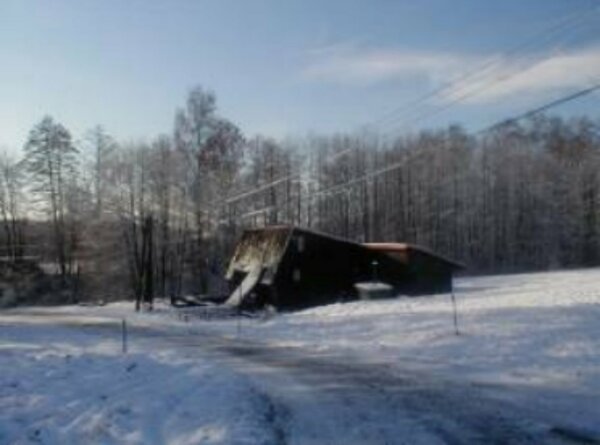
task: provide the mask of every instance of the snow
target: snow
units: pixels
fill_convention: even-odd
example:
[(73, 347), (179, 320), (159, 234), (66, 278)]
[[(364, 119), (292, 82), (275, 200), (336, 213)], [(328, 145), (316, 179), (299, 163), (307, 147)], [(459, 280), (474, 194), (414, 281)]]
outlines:
[[(341, 351), (377, 362), (389, 363), (473, 383), (495, 392), (498, 397), (509, 397), (530, 408), (534, 412), (543, 412), (552, 420), (600, 433), (600, 269), (462, 278), (455, 281), (460, 335), (454, 335), (452, 306), (450, 295), (333, 304), (278, 316), (265, 321), (243, 321), (242, 337), (260, 340), (268, 339), (280, 345), (323, 351)], [(210, 322), (211, 328), (233, 333), (232, 321)], [(504, 391), (507, 387), (513, 389), (508, 396)]]
[(232, 293), (225, 303), (228, 306), (237, 306), (241, 305), (244, 300), (249, 292), (255, 287), (259, 280), (263, 269), (261, 264), (256, 264), (248, 273), (236, 289)]
[(268, 407), (259, 392), (242, 377), (208, 362), (156, 355), (147, 350), (130, 355), (119, 355), (120, 345), (108, 335), (99, 341), (96, 336), (59, 328), (32, 329), (28, 326), (1, 326), (0, 361), (0, 444), (74, 444), (91, 443), (114, 444), (195, 444), (268, 443), (273, 432), (264, 425)]
[(369, 291), (389, 291), (393, 289), (393, 287), (385, 283), (381, 282), (364, 282), (360, 283), (355, 283), (354, 287), (360, 290)]
[[(438, 363), (446, 370), (453, 368), (457, 374), (476, 376), (494, 381), (503, 380), (522, 383), (552, 379), (577, 386), (593, 384), (599, 370), (600, 357), (597, 353), (600, 339), (600, 270), (564, 272), (459, 279), (455, 285), (461, 336), (454, 335), (451, 300), (448, 295), (335, 304), (279, 316), (264, 322), (246, 323), (244, 337), (269, 339), (283, 344), (323, 349), (342, 348), (396, 361), (408, 358), (419, 363)], [(220, 322), (225, 330), (232, 322)]]
[[(258, 384), (245, 370), (221, 366), (212, 356), (202, 360), (180, 353), (155, 350), (132, 339), (133, 355), (120, 355), (120, 338), (113, 331), (104, 337), (73, 329), (46, 326), (39, 314), (51, 316), (54, 324), (78, 319), (93, 326), (117, 326), (123, 317), (135, 326), (147, 326), (171, 334), (215, 335), (241, 342), (249, 342), (382, 364), (392, 369), (408, 370), (466, 384), (497, 400), (510, 403), (535, 419), (563, 428), (600, 438), (600, 269), (466, 278), (455, 281), (460, 335), (455, 335), (450, 295), (343, 303), (253, 319), (220, 317), (210, 307), (186, 312), (185, 321), (180, 312), (160, 303), (154, 313), (132, 314), (132, 302), (95, 307), (28, 308), (0, 315), (0, 443), (33, 443), (43, 435), (43, 443), (276, 443), (274, 425), (268, 425), (273, 401), (267, 401), (264, 392), (274, 388)], [(290, 430), (298, 431), (316, 417), (330, 415), (323, 410), (349, 411), (332, 400), (331, 405), (297, 412)], [(295, 379), (272, 376), (268, 379), (281, 382), (278, 395), (288, 403)], [(328, 430), (332, 439), (339, 431), (339, 423)]]

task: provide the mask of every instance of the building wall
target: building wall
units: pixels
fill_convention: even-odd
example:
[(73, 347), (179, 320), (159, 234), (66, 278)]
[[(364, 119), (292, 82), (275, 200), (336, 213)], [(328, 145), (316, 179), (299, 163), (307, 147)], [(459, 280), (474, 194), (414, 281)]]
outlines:
[(368, 267), (360, 246), (311, 233), (295, 230), (291, 238), (278, 270), (275, 282), (275, 286), (277, 297), (277, 306), (285, 308), (297, 308), (352, 299), (354, 295), (353, 284), (357, 281), (370, 279)]
[(436, 258), (418, 251), (412, 250), (409, 255), (409, 260), (408, 265), (411, 272), (412, 278), (410, 286), (406, 293), (409, 295), (418, 295), (442, 293), (450, 292), (452, 288), (452, 278), (453, 270), (450, 265)]
[(274, 289), (274, 304), (283, 308), (296, 308), (356, 299), (358, 296), (354, 285), (359, 282), (378, 280), (391, 284), (398, 293), (415, 294), (427, 293), (433, 288), (431, 282), (424, 280), (417, 282), (417, 278), (423, 279), (424, 275), (414, 275), (408, 266), (402, 264), (388, 255), (367, 249), (360, 245), (296, 229), (292, 235), (277, 272)]

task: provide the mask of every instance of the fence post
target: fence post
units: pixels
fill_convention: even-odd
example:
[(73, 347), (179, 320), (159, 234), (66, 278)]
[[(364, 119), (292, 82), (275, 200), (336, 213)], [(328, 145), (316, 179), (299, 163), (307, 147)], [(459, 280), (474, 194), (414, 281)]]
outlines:
[(453, 313), (454, 323), (455, 333), (457, 336), (461, 334), (460, 333), (458, 325), (458, 316), (456, 300), (454, 291), (453, 282), (451, 285), (451, 297), (453, 308)]
[(127, 333), (127, 327), (126, 320), (124, 317), (121, 324), (122, 326), (122, 352), (123, 354), (127, 354), (127, 340), (128, 342)]

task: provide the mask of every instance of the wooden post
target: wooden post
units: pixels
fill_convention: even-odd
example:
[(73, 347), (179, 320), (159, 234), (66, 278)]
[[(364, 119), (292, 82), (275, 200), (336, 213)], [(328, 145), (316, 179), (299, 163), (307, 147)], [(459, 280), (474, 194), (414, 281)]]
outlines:
[[(241, 306), (243, 297), (242, 286), (240, 283), (239, 290), (239, 296), (240, 294), (238, 305), (236, 309), (236, 337), (240, 339), (241, 329)], [(251, 273), (253, 272), (248, 272)]]
[(236, 325), (236, 337), (239, 338), (241, 337), (241, 312), (242, 312), (241, 308), (241, 304), (237, 306), (236, 313), (237, 311), (236, 318), (237, 318)]
[(455, 333), (457, 336), (461, 334), (460, 333), (458, 325), (458, 316), (456, 300), (453, 286), (453, 282), (451, 285), (451, 297), (453, 308), (453, 315), (454, 323)]
[(122, 352), (123, 354), (127, 354), (127, 328), (126, 319), (122, 319)]

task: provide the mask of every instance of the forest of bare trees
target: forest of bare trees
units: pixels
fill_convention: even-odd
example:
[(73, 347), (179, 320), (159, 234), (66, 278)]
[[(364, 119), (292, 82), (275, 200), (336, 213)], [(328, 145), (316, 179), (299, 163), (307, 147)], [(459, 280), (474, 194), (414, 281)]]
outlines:
[(599, 265), (600, 261), (600, 123), (584, 118), (565, 119), (541, 116), (496, 127), (486, 133), (470, 134), (458, 126), (383, 139), (374, 132), (300, 137), (283, 141), (259, 136), (248, 139), (236, 125), (218, 114), (215, 94), (196, 87), (175, 115), (173, 132), (145, 142), (126, 143), (114, 140), (101, 126), (91, 130), (77, 144), (64, 126), (47, 116), (32, 128), (20, 158), (0, 157), (0, 205), (2, 256), (4, 263), (35, 262), (58, 281), (72, 300), (135, 298), (139, 305), (153, 297), (222, 291), (220, 277), (236, 239), (244, 228), (273, 224), (297, 224), (360, 241), (403, 241), (423, 245), (465, 263), (471, 272), (502, 272)]

